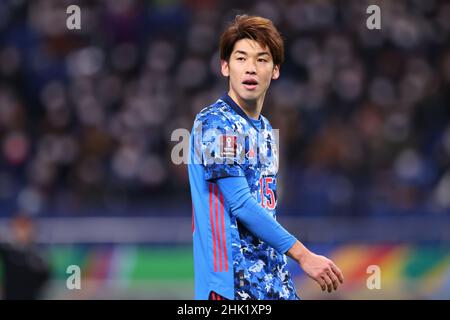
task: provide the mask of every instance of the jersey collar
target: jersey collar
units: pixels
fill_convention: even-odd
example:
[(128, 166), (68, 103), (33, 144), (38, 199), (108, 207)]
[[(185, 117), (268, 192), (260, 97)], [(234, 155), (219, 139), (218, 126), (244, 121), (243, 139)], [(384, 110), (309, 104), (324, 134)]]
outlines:
[[(242, 109), (226, 92), (220, 99), (230, 106), (233, 110), (247, 121), (255, 130), (259, 131), (259, 129), (255, 126), (253, 122)], [(261, 115), (260, 114), (261, 126), (261, 130), (265, 130), (265, 125), (264, 120), (263, 120)]]

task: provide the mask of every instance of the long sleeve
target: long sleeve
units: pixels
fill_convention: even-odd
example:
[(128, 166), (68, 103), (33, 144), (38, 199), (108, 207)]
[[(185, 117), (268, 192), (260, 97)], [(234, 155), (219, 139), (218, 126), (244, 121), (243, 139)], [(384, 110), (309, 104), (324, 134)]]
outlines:
[(256, 236), (267, 243), (279, 252), (283, 254), (289, 250), (297, 239), (293, 236), (280, 224), (261, 206), (257, 202), (251, 194), (247, 181), (245, 177), (228, 177), (216, 180), (217, 184), (232, 212), (245, 227)]

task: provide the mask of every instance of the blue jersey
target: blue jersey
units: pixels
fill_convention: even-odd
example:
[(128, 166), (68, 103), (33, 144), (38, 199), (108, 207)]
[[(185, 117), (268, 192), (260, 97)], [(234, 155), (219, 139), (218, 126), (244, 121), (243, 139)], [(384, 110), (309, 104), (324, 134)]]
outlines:
[(195, 282), (195, 299), (208, 299), (211, 290), (229, 299), (243, 300), (250, 299), (298, 299), (292, 279), (287, 269), (286, 256), (256, 237), (240, 223), (225, 201), (215, 181), (220, 178), (241, 176), (246, 178), (252, 195), (263, 208), (264, 208), (276, 219), (278, 156), (274, 132), (267, 118), (260, 116), (260, 125), (249, 119), (243, 111), (228, 95), (224, 95), (215, 103), (204, 109), (197, 115), (192, 129), (188, 170), (193, 204), (193, 239)]

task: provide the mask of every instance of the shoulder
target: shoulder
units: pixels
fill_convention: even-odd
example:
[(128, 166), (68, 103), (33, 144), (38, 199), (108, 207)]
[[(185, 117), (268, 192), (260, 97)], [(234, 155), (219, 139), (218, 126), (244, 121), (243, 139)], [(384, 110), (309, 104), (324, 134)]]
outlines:
[(203, 109), (196, 115), (194, 123), (194, 127), (197, 127), (201, 125), (204, 129), (219, 129), (232, 130), (234, 121), (233, 119), (233, 115), (230, 108), (226, 103), (219, 99), (214, 103), (208, 106)]
[(264, 127), (267, 129), (265, 130), (269, 130), (272, 131), (273, 129), (271, 125), (269, 120), (265, 117), (262, 115), (261, 114), (261, 118), (264, 124)]

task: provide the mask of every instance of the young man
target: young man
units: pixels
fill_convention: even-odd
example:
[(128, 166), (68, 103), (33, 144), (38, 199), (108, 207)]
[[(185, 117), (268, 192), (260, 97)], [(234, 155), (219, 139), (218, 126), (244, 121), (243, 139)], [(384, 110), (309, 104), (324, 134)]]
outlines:
[(342, 273), (331, 260), (313, 253), (306, 248), (276, 221), (278, 154), (273, 130), (268, 120), (261, 115), (262, 106), (271, 81), (279, 77), (284, 51), (282, 38), (270, 20), (259, 17), (241, 15), (223, 32), (220, 43), (221, 72), (229, 81), (229, 92), (197, 115), (192, 129), (189, 164), (188, 168), (193, 205), (193, 227), (195, 286), (195, 299), (299, 299), (291, 277), (287, 269), (287, 255), (296, 261), (305, 272), (324, 289), (330, 292), (343, 282)]

